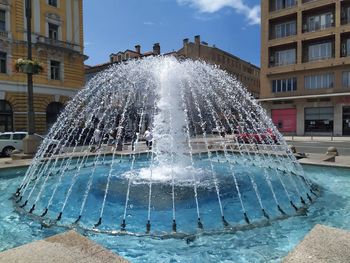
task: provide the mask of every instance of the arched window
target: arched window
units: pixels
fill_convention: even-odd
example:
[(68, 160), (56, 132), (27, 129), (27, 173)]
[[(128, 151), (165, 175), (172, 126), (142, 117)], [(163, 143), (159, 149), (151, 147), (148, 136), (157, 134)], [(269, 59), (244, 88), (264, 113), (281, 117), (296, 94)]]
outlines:
[(11, 105), (5, 100), (0, 100), (0, 132), (13, 131), (13, 113)]
[(64, 106), (62, 103), (58, 102), (52, 102), (47, 106), (46, 113), (46, 119), (47, 129), (49, 129), (56, 121), (58, 116), (62, 110), (63, 110)]

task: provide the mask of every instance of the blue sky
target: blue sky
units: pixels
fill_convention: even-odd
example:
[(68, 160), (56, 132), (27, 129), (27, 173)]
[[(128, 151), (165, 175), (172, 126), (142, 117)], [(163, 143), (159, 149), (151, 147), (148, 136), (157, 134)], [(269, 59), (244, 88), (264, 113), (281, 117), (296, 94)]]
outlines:
[(107, 62), (109, 58), (109, 54), (128, 49), (133, 49), (136, 44), (141, 44), (141, 52), (150, 51), (154, 43), (160, 43), (162, 53), (180, 49), (184, 38), (189, 38), (192, 42), (195, 35), (201, 35), (201, 40), (233, 54), (256, 65), (260, 66), (260, 1), (256, 0), (107, 0), (95, 1), (90, 0), (84, 1), (84, 25), (85, 53), (90, 58), (84, 63), (91, 65)]

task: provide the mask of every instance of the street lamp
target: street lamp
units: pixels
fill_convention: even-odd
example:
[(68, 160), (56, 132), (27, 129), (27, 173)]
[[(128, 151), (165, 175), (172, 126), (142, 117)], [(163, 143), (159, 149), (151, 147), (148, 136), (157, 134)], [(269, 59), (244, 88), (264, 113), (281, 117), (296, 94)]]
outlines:
[[(37, 148), (40, 143), (39, 137), (34, 136), (35, 128), (34, 109), (33, 102), (33, 72), (29, 71), (27, 73), (27, 105), (28, 109), (27, 120), (27, 127), (28, 135), (24, 138), (23, 142), (23, 146), (24, 154), (28, 154), (30, 155), (35, 154)], [(32, 30), (31, 23), (32, 11), (32, 7), (31, 0), (25, 0), (26, 8), (25, 12), (26, 16), (27, 34), (27, 52), (28, 60), (32, 61)]]

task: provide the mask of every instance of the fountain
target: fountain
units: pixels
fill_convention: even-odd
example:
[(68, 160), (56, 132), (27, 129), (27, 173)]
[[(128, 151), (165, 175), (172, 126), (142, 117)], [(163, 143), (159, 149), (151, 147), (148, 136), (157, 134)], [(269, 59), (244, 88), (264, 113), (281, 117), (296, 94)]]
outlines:
[[(45, 226), (55, 225), (111, 234), (150, 235), (163, 237), (186, 236), (198, 233), (211, 233), (242, 230), (269, 224), (273, 221), (297, 215), (305, 215), (308, 207), (317, 195), (316, 188), (305, 176), (303, 170), (291, 152), (283, 138), (259, 104), (251, 96), (239, 81), (218, 68), (199, 61), (179, 60), (173, 57), (154, 57), (112, 66), (92, 79), (69, 103), (44, 140), (15, 194), (14, 204), (17, 211), (39, 221)], [(147, 128), (153, 135), (153, 145), (147, 148), (142, 136)]]

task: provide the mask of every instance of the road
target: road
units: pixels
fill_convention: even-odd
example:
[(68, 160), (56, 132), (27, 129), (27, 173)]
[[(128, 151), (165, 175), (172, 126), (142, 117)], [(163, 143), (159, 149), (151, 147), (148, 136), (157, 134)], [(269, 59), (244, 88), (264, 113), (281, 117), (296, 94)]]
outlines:
[(342, 155), (346, 155), (350, 156), (350, 141), (343, 142), (331, 141), (324, 141), (320, 142), (316, 141), (288, 141), (286, 142), (290, 145), (294, 145), (296, 148), (297, 152), (312, 153), (322, 154), (327, 152), (327, 148), (331, 146), (333, 146), (337, 148), (339, 154)]

